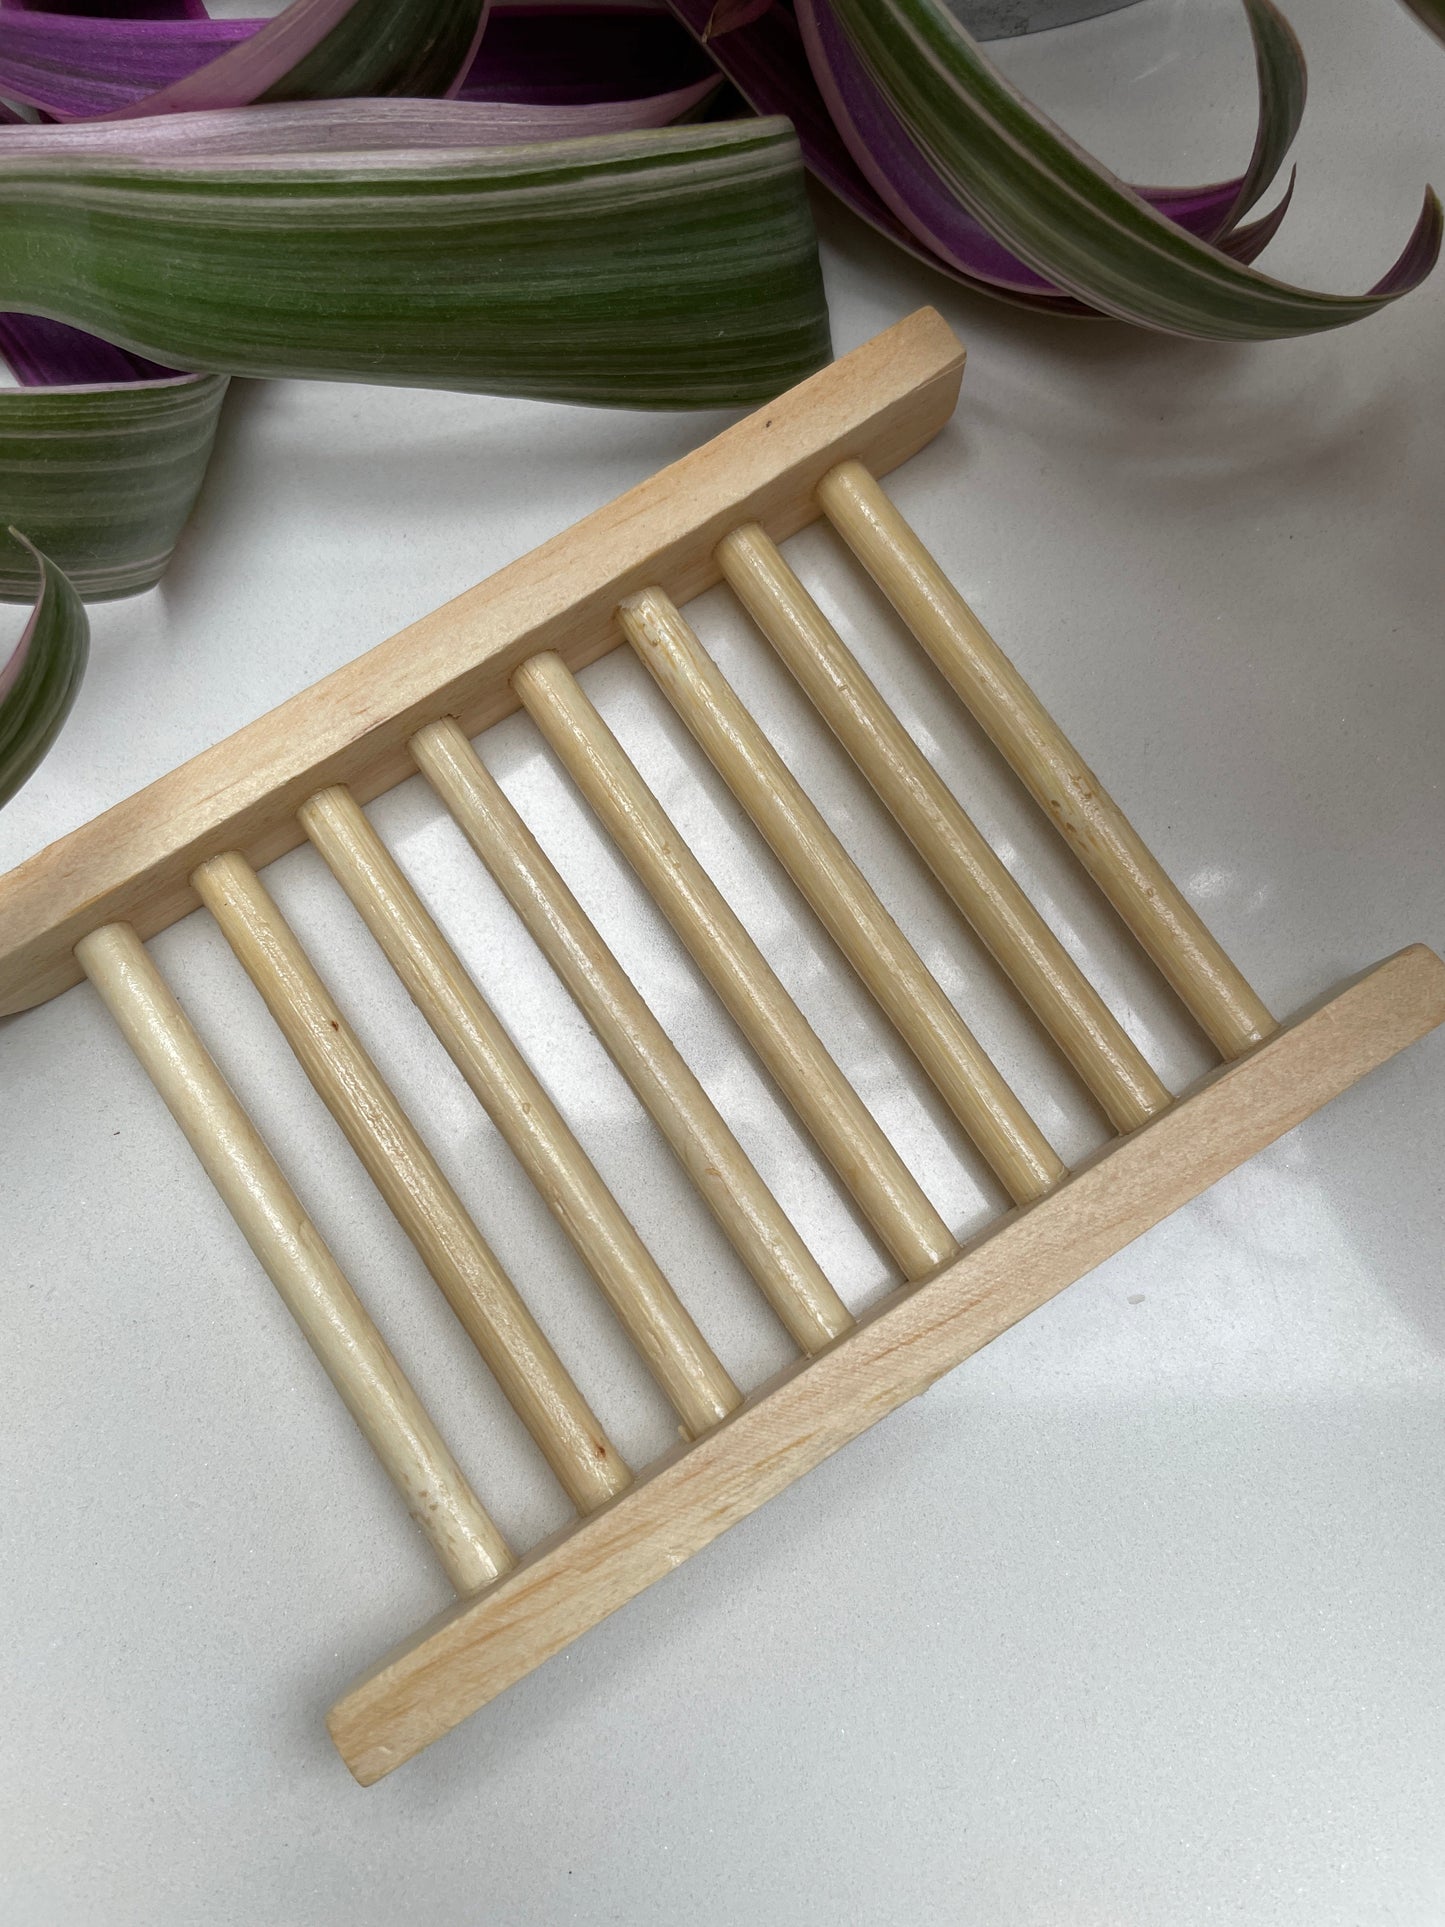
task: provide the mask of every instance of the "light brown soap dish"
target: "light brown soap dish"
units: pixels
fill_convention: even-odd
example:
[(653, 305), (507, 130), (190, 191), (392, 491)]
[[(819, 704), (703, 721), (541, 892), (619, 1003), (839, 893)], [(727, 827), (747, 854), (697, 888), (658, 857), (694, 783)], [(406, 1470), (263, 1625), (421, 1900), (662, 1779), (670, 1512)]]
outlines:
[[(955, 408), (964, 353), (940, 317), (924, 309), (481, 585), (82, 828), (0, 881), (0, 1012), (20, 1011), (90, 977), (410, 1507), (460, 1596), (457, 1605), (342, 1694), (328, 1717), (336, 1747), (359, 1781), (379, 1779), (883, 1416), (1445, 1018), (1445, 964), (1421, 945), (1388, 958), (1289, 1024), (1277, 1024), (873, 479), (927, 444)], [(578, 1510), (566, 1531), (520, 1555), (498, 1532), (143, 946), (200, 902), (213, 914), (296, 1054)], [(802, 1355), (779, 1379), (742, 1396), (365, 816), (361, 805), (419, 770), (434, 786), (663, 1134)], [(636, 1473), (623, 1462), (268, 895), (257, 871), (309, 837), (579, 1252), (679, 1416), (687, 1442)], [(630, 642), (1016, 1204), (982, 1236), (961, 1248), (592, 706), (573, 672)], [(522, 705), (658, 903), (895, 1262), (904, 1282), (856, 1322), (685, 1063), (468, 740)], [(1177, 1098), (1166, 1089), (917, 748), (774, 545), (824, 514), (1060, 832), (1224, 1062)], [(678, 606), (726, 580), (1119, 1134), (1082, 1169), (1067, 1170), (690, 629)]]

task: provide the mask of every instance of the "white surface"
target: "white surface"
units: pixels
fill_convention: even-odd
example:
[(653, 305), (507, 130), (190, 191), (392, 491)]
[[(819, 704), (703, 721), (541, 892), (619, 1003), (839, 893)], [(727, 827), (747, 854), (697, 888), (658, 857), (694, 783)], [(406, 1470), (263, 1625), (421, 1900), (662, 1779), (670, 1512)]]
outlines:
[[(445, 1600), (422, 1543), (88, 989), (0, 1031), (5, 1643), (0, 1919), (9, 1927), (626, 1923), (1293, 1923), (1357, 1927), (1445, 1920), (1441, 1174), (1445, 1039), (1430, 1040), (1072, 1290), (374, 1791), (353, 1787), (321, 1724), (333, 1693)], [(1317, 341), (1234, 351), (1040, 323), (957, 293), (821, 209), (839, 348), (932, 299), (972, 351), (958, 420), (892, 483), (897, 496), (1279, 1012), (1413, 937), (1445, 946), (1440, 387), (1445, 279), (1370, 324)], [(196, 520), (162, 589), (98, 611), (92, 673), (58, 749), (0, 822), (6, 865), (203, 747), (707, 436), (716, 420), (594, 415), (439, 394), (238, 386)], [(524, 1543), (561, 1521), (562, 1503), (210, 927), (192, 918), (154, 948), (505, 1528)], [(624, 1088), (419, 783), (375, 811), (735, 1372), (754, 1383), (785, 1348)], [(269, 877), (627, 1454), (645, 1462), (671, 1427), (568, 1253), (316, 860), (297, 854)], [(1445, 186), (1445, 58), (1384, 0), (1294, 0), (1316, 83), (1279, 271), (1360, 287), (1386, 266), (1431, 175)], [(978, 1226), (997, 1201), (634, 663), (615, 655), (585, 679), (953, 1223)], [(485, 748), (854, 1303), (881, 1290), (888, 1271), (526, 724), (514, 719)], [(1006, 57), (1069, 123), (1138, 175), (1208, 178), (1248, 144), (1248, 58), (1231, 5), (1151, 5)], [(695, 609), (705, 634), (1068, 1157), (1100, 1130), (757, 642), (717, 595)], [(1176, 1083), (1204, 1056), (831, 541), (816, 531), (793, 548), (923, 739)]]

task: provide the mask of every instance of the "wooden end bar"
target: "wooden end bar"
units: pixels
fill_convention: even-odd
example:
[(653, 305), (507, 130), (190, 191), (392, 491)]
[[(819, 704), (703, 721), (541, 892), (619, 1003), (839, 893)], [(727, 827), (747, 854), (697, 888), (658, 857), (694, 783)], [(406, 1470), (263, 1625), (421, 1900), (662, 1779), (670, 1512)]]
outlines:
[(814, 1360), (799, 1365), (693, 1446), (672, 1454), (618, 1499), (527, 1558), (479, 1597), (452, 1610), (351, 1688), (334, 1706), (327, 1722), (343, 1760), (363, 1785), (383, 1777), (881, 1418), (1445, 1019), (1445, 963), (1418, 944), (1383, 962), (1194, 1090), (1039, 1202), (1020, 1210), (924, 1283), (897, 1292), (872, 1316)]

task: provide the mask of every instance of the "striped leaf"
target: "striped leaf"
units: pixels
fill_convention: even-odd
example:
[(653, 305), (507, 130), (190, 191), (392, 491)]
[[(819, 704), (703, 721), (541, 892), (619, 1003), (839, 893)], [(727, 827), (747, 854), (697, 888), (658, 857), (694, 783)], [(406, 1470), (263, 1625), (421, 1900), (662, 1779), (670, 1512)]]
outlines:
[[(0, 316), (0, 354), (29, 386), (0, 391), (0, 525), (23, 522), (37, 545), (63, 569), (79, 594), (93, 599), (129, 594), (149, 587), (161, 576), (197, 496), (207, 464), (228, 379), (223, 376), (178, 374), (150, 367), (85, 336), (25, 317)], [(29, 559), (8, 545), (0, 552), (0, 600), (31, 599), (35, 573)]]
[[(972, 288), (1057, 315), (1092, 312), (1011, 254), (959, 202), (891, 112), (830, 11), (799, 0), (797, 14), (778, 4), (707, 44), (707, 50), (758, 113), (785, 115), (794, 122), (809, 170), (858, 215), (891, 241)], [(1200, 186), (1134, 189), (1170, 220), (1249, 259), (1262, 248), (1283, 212), (1282, 204), (1265, 221), (1236, 232), (1233, 225), (1267, 187), (1296, 130), (1303, 97), (1303, 67), (1280, 63), (1278, 44), (1257, 45), (1260, 92), (1258, 128), (1253, 158), (1244, 176)], [(710, 16), (710, 0), (668, 0), (674, 13), (700, 39)]]
[(39, 569), (39, 594), (18, 646), (0, 672), (0, 805), (9, 799), (33, 772), (61, 727), (78, 691), (88, 656), (89, 626), (83, 603), (62, 570), (13, 527), (7, 533), (30, 555), (29, 590), (34, 596)]
[(449, 95), (460, 86), (477, 50), (485, 22), (486, 0), (294, 0), (281, 14), (266, 22), (184, 18), (152, 20), (38, 13), (10, 8), (0, 11), (0, 91), (64, 118), (105, 114), (156, 115), (274, 101), (365, 95)]
[[(884, 102), (950, 194), (993, 238), (1037, 274), (1104, 313), (1178, 334), (1208, 339), (1249, 340), (1319, 332), (1367, 316), (1423, 279), (1437, 259), (1441, 237), (1441, 205), (1429, 190), (1416, 228), (1398, 262), (1375, 288), (1356, 297), (1317, 293), (1276, 281), (1172, 223), (1075, 145), (1022, 98), (938, 0), (810, 0), (813, 7), (830, 10)], [(1279, 42), (1288, 31), (1268, 0), (1246, 0), (1258, 38)]]
[[(118, 122), (113, 152), (97, 126), (10, 130), (0, 149), (0, 308), (52, 317), (172, 367), (207, 373), (364, 380), (633, 407), (727, 406), (765, 400), (823, 364), (830, 351), (825, 303), (796, 137), (783, 121), (728, 123), (505, 148), (384, 149), (346, 154), (234, 152), (232, 116), (217, 116), (212, 153), (204, 115), (167, 123), (164, 151), (137, 152), (141, 128)], [(362, 128), (374, 114), (379, 131), (394, 103), (350, 102), (344, 110)], [(450, 116), (490, 111), (453, 103)], [(194, 151), (176, 152), (177, 127)], [(322, 104), (289, 115), (336, 111)]]

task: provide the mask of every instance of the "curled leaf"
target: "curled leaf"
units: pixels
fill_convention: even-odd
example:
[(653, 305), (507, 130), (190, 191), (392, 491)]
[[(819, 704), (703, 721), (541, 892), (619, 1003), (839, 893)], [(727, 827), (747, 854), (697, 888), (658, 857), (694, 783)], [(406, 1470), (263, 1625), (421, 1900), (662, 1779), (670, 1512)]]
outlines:
[[(62, 567), (82, 597), (101, 598), (136, 593), (159, 580), (197, 497), (209, 457), (227, 381), (225, 376), (178, 374), (55, 323), (24, 316), (0, 315), (0, 352), (27, 387), (0, 391), (0, 522), (24, 520), (38, 545)], [(0, 600), (27, 599), (33, 592), (33, 572), (22, 557), (0, 553)]]
[(61, 727), (78, 691), (88, 657), (89, 627), (83, 603), (63, 572), (13, 526), (7, 533), (26, 550), (34, 567), (27, 568), (29, 594), (35, 594), (38, 568), (39, 594), (18, 646), (0, 672), (0, 805), (9, 799), (33, 772)]
[[(1284, 215), (1289, 192), (1266, 218), (1240, 225), (1277, 173), (1298, 128), (1305, 92), (1304, 63), (1294, 36), (1271, 0), (1245, 0), (1259, 80), (1259, 123), (1251, 161), (1240, 178), (1196, 188), (1131, 188), (1083, 153), (1009, 85), (939, 0), (795, 0), (796, 13), (779, 6), (710, 45), (709, 52), (756, 109), (793, 118), (811, 172), (889, 240), (966, 284), (1020, 305), (1063, 314), (1107, 313), (1168, 331), (1243, 340), (1310, 331), (1361, 318), (1427, 275), (1441, 241), (1439, 204), (1428, 194), (1419, 222), (1396, 266), (1362, 297), (1314, 295), (1249, 271)], [(676, 16), (701, 37), (710, 0), (668, 0)]]
[(282, 100), (365, 95), (448, 95), (461, 85), (477, 50), (485, 21), (485, 0), (296, 0), (272, 20), (150, 19), (96, 17), (5, 9), (0, 12), (0, 92), (65, 119), (104, 115), (147, 116)]
[[(830, 354), (826, 310), (797, 142), (780, 121), (738, 122), (504, 148), (461, 145), (466, 118), (491, 111), (461, 103), (412, 103), (407, 146), (385, 146), (400, 103), (356, 102), (251, 112), (248, 152), (235, 148), (238, 114), (170, 123), (155, 151), (144, 151), (145, 128), (117, 123), (111, 152), (100, 128), (16, 129), (0, 143), (0, 308), (52, 317), (167, 365), (205, 372), (402, 383), (633, 407), (723, 406), (765, 399), (817, 368)], [(373, 129), (365, 152), (267, 150), (272, 114)], [(449, 146), (416, 139), (417, 112), (439, 114)]]
[[(1025, 101), (937, 0), (893, 0), (884, 8), (865, 0), (810, 0), (815, 8), (830, 8), (880, 94), (948, 190), (991, 235), (1036, 272), (1103, 312), (1176, 334), (1244, 341), (1315, 332), (1367, 316), (1423, 278), (1439, 253), (1441, 206), (1429, 191), (1419, 222), (1400, 260), (1374, 289), (1356, 297), (1324, 294), (1280, 283), (1183, 231), (1088, 156)], [(1245, 0), (1252, 16), (1264, 23), (1275, 13), (1268, 0)]]
[[(769, 13), (709, 48), (712, 57), (759, 113), (787, 115), (795, 123), (809, 170), (857, 214), (894, 243), (966, 284), (1021, 305), (1056, 313), (1087, 314), (1088, 308), (1017, 258), (981, 226), (938, 177), (871, 83), (856, 111), (878, 110), (869, 132), (844, 142), (854, 108), (834, 90), (828, 100), (818, 84), (847, 45), (834, 21), (800, 7), (810, 29), (831, 30), (833, 45), (826, 58), (816, 49), (812, 61), (795, 13), (775, 5)], [(1210, 238), (1220, 237), (1241, 209), (1267, 185), (1259, 163), (1243, 177), (1197, 187), (1136, 189), (1172, 220)], [(1270, 138), (1265, 131), (1270, 109), (1262, 90), (1255, 160), (1288, 143), (1288, 121), (1282, 110)], [(895, 180), (898, 193), (886, 198), (857, 162), (855, 139), (870, 139), (870, 155), (879, 172)], [(707, 15), (707, 0), (669, 0), (675, 15), (698, 35)], [(900, 218), (899, 201), (907, 205), (911, 220)], [(862, 72), (850, 51), (847, 56), (855, 73)], [(941, 245), (932, 245), (924, 235), (935, 234)]]

